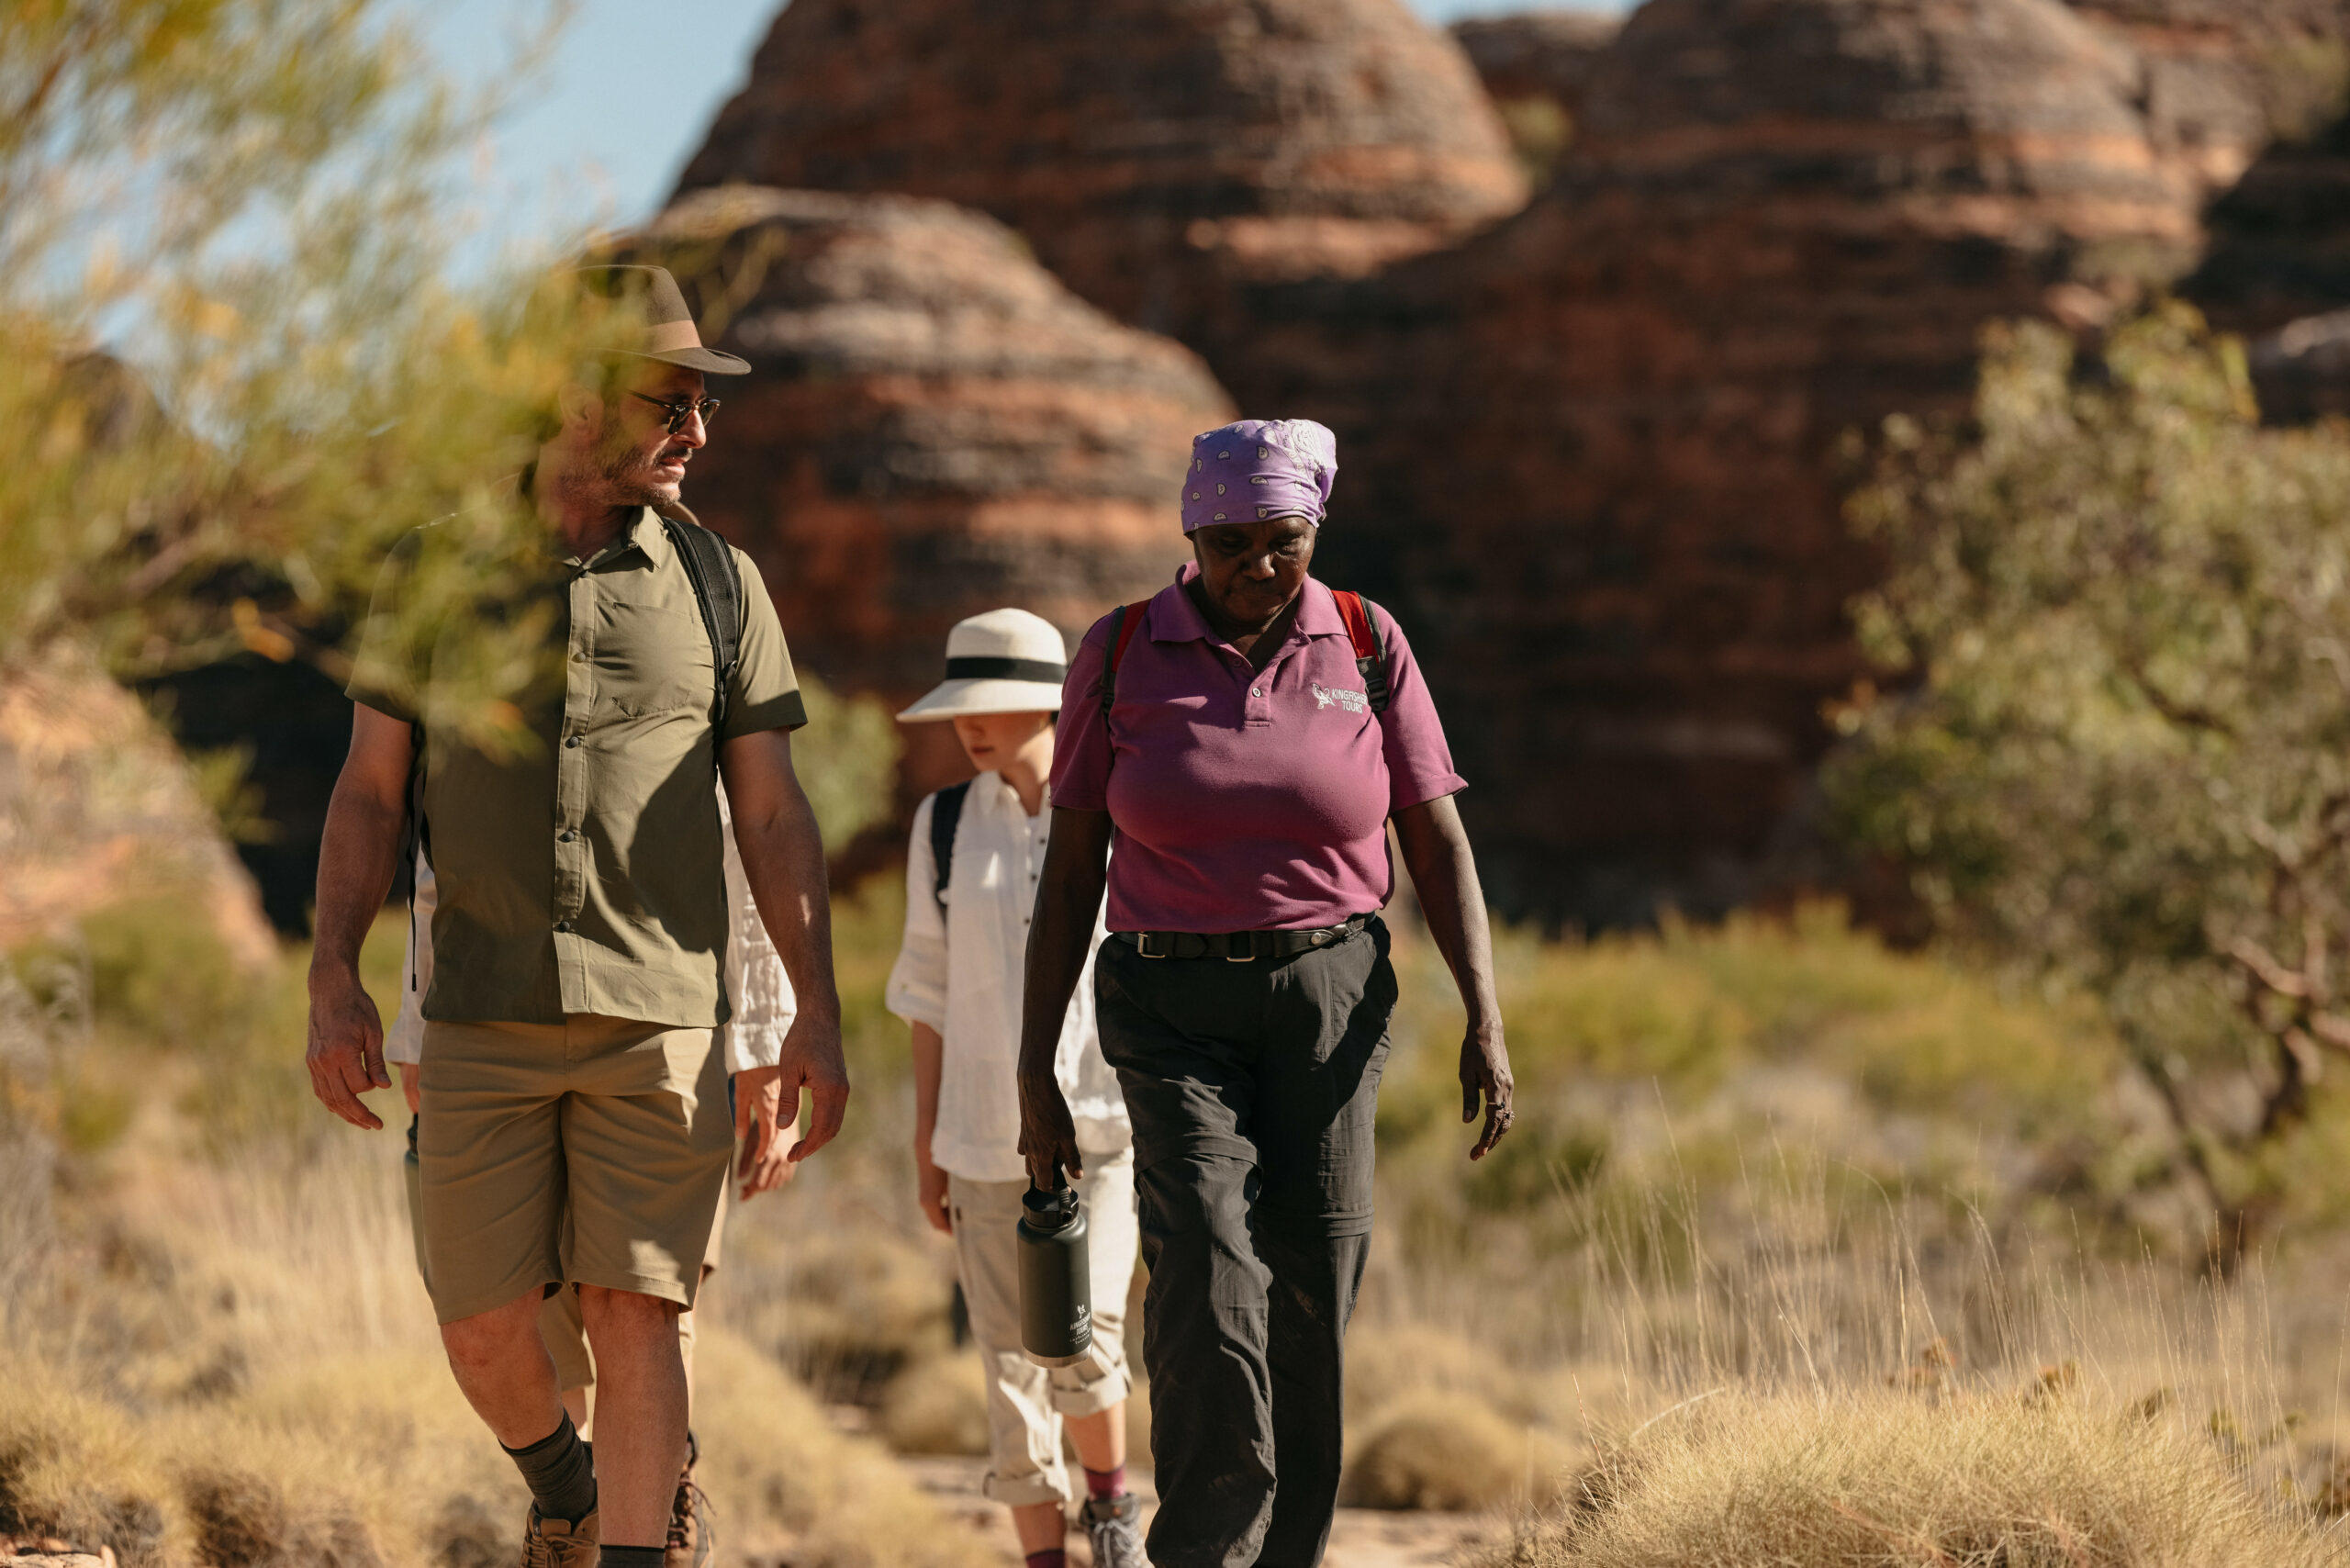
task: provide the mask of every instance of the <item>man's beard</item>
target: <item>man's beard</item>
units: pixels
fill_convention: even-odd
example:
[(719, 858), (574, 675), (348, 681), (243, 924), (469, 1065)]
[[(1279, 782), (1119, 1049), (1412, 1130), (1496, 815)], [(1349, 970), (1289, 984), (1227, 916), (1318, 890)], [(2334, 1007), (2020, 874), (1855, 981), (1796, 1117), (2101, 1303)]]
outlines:
[(653, 469), (668, 443), (647, 454), (632, 448), (621, 432), (614, 431), (606, 433), (594, 455), (596, 472), (610, 498), (610, 504), (617, 506), (646, 506), (677, 501), (681, 487), (657, 476)]

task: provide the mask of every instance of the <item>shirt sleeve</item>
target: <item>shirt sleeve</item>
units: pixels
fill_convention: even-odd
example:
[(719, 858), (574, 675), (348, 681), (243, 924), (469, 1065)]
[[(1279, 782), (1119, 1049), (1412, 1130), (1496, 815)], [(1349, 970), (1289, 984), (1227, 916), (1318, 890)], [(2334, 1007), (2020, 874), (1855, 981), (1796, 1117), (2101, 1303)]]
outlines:
[(405, 589), (421, 547), (423, 530), (414, 530), (397, 542), (379, 570), (345, 694), (353, 700), (403, 722), (416, 722), (420, 712), (418, 695), (421, 677), (411, 642), (415, 630), (405, 623)]
[(736, 670), (730, 687), (722, 740), (774, 729), (796, 730), (807, 723), (807, 713), (780, 624), (759, 571), (740, 550), (733, 550), (744, 599), (744, 623)]
[(923, 1024), (945, 1035), (948, 966), (946, 922), (936, 896), (935, 863), (930, 842), (931, 824), (937, 800), (935, 793), (921, 802), (914, 816), (907, 860), (906, 911), (901, 947), (889, 978), (885, 1003), (890, 1013), (911, 1024)]
[(727, 1071), (731, 1074), (779, 1063), (784, 1041), (796, 1017), (796, 995), (751, 891), (733, 830), (731, 813), (722, 785), (720, 791), (723, 870), (728, 895), (730, 924), (726, 975), (733, 1015), (725, 1029)]
[(433, 957), (431, 925), (437, 903), (437, 879), (420, 851), (417, 856), (408, 944), (400, 976), (402, 989), (399, 1006), (385, 1037), (384, 1053), (386, 1062), (418, 1064), (421, 1061), (424, 1022), (421, 1012), (422, 1002), (431, 984)]
[(1467, 782), (1456, 772), (1438, 715), (1401, 627), (1382, 610), (1378, 613), (1388, 622), (1385, 635), (1389, 706), (1380, 717), (1384, 755), (1391, 780), (1391, 814), (1465, 790)]
[(1113, 756), (1109, 730), (1101, 708), (1101, 684), (1107, 661), (1109, 622), (1107, 616), (1093, 626), (1083, 638), (1067, 673), (1055, 740), (1054, 765), (1049, 781), (1054, 807), (1092, 811), (1106, 811), (1106, 790)]

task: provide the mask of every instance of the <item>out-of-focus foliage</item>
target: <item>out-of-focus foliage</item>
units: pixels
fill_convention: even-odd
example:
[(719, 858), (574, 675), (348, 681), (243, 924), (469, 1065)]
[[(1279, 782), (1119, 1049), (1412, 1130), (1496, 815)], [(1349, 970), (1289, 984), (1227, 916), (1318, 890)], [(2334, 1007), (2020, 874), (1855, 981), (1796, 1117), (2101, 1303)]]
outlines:
[(389, 543), (421, 521), (461, 517), (442, 577), (403, 604), (422, 635), (457, 617), (476, 637), (465, 657), (442, 660), (442, 702), (481, 719), (531, 678), (532, 626), (468, 612), (497, 593), (519, 520), (499, 487), (529, 459), (557, 385), (602, 343), (610, 320), (552, 289), (531, 300), (552, 256), (452, 270), (466, 229), (461, 166), (562, 18), (565, 0), (547, 0), (538, 42), (520, 41), (479, 96), (459, 93), (427, 61), (414, 8), (384, 0), (34, 0), (0, 10), (0, 667), (62, 634), (94, 637), (119, 675), (151, 674), (244, 648), (338, 666), (332, 642), (359, 614)]
[(2123, 327), (2093, 356), (2049, 327), (2003, 328), (1988, 339), (1974, 430), (1938, 435), (1896, 421), (1878, 480), (1855, 501), (1856, 521), (1889, 553), (1890, 576), (1858, 605), (1863, 644), (1899, 695), (1861, 694), (1838, 718), (1852, 741), (1828, 768), (1829, 793), (1861, 840), (1904, 861), (1946, 932), (2095, 997), (2180, 1125), (2184, 1154), (2232, 1242), (2272, 1210), (2291, 1169), (2343, 1122), (2323, 1058), (2350, 1049), (2350, 1011), (2342, 998), (2350, 936), (2350, 430), (2263, 431), (2236, 344), (2210, 336), (2192, 311), (2172, 305)]
[(809, 715), (808, 725), (794, 736), (794, 767), (809, 798), (828, 852), (836, 855), (861, 833), (889, 814), (900, 749), (898, 728), (888, 707), (871, 696), (844, 697), (816, 679), (802, 675), (802, 690)]

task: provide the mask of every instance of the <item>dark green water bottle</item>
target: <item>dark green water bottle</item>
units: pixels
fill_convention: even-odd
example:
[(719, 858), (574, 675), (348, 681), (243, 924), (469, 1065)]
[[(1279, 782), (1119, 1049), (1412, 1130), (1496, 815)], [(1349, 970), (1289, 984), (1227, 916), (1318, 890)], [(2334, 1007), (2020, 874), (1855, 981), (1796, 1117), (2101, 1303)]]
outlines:
[(1030, 1361), (1046, 1367), (1069, 1366), (1088, 1358), (1092, 1339), (1088, 1225), (1080, 1197), (1071, 1186), (1062, 1185), (1049, 1192), (1032, 1186), (1023, 1198), (1023, 1215), (1017, 1226), (1023, 1344)]

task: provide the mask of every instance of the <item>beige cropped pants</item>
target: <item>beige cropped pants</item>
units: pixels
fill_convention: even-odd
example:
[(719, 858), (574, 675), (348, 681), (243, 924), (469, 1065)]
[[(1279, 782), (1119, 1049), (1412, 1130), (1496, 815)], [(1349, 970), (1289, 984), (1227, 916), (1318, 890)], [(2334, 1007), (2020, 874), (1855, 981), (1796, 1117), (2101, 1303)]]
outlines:
[(1133, 1389), (1124, 1342), (1126, 1301), (1138, 1246), (1133, 1155), (1129, 1149), (1112, 1156), (1086, 1154), (1086, 1174), (1078, 1183), (1087, 1214), (1092, 1301), (1092, 1355), (1083, 1362), (1049, 1370), (1030, 1362), (1021, 1348), (1016, 1229), (1027, 1182), (973, 1182), (950, 1173), (948, 1195), (960, 1276), (975, 1343), (987, 1375), (990, 1467), (983, 1484), (984, 1495), (1013, 1507), (1072, 1500), (1077, 1494), (1062, 1455), (1061, 1418), (1093, 1415), (1121, 1403)]

